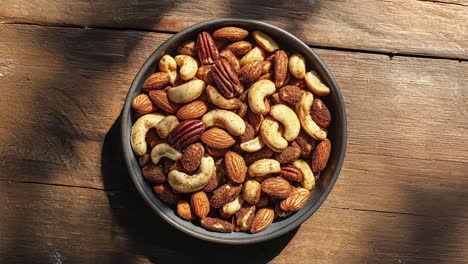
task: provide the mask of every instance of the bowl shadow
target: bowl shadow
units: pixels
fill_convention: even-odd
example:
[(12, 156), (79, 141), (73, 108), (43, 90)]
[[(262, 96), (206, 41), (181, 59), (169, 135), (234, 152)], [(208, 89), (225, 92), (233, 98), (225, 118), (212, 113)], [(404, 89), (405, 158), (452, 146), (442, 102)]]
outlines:
[(229, 245), (213, 243), (192, 237), (176, 229), (156, 214), (147, 204), (139, 194), (130, 177), (124, 161), (121, 140), (121, 117), (119, 116), (106, 135), (104, 141), (101, 153), (101, 168), (104, 185), (113, 219), (114, 232), (120, 235), (124, 245), (125, 254), (115, 256), (115, 262), (122, 263), (132, 262), (136, 256), (143, 256), (154, 263), (180, 263), (185, 260), (191, 263), (209, 263), (213, 262), (234, 263), (267, 263), (280, 253), (294, 236), (298, 228), (280, 237), (264, 242), (246, 245)]

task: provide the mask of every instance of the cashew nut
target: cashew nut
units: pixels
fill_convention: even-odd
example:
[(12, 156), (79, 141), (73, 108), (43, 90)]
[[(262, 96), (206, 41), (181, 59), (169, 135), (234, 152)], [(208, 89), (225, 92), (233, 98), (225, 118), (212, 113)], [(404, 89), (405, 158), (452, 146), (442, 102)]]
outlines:
[(239, 196), (232, 201), (226, 204), (221, 208), (221, 212), (224, 214), (228, 215), (232, 215), (238, 212), (241, 208), (244, 202), (243, 198)]
[(245, 151), (248, 152), (254, 152), (258, 151), (264, 147), (265, 145), (261, 138), (257, 136), (253, 139), (246, 142), (240, 144), (240, 148)]
[(167, 93), (169, 100), (170, 100), (175, 103), (187, 103), (192, 101), (199, 97), (203, 92), (205, 88), (206, 85), (204, 81), (200, 80), (193, 80), (184, 84), (168, 89)]
[(319, 75), (314, 71), (310, 71), (305, 74), (305, 82), (308, 89), (312, 91), (315, 95), (321, 96), (325, 96), (329, 94), (330, 92), (330, 88), (325, 85), (320, 79)]
[(231, 135), (236, 136), (242, 136), (245, 132), (245, 123), (243, 119), (235, 113), (230, 111), (225, 110), (221, 110), (213, 110), (205, 114), (202, 118), (202, 122), (207, 128), (216, 125), (226, 129)]
[(260, 31), (255, 31), (251, 33), (254, 39), (257, 43), (260, 46), (268, 52), (274, 52), (274, 51), (279, 49), (279, 46), (275, 40), (265, 33)]
[(270, 117), (267, 117), (262, 123), (260, 129), (260, 134), (264, 143), (271, 149), (276, 152), (280, 152), (288, 147), (288, 141), (283, 137), (281, 132), (280, 129), (279, 122)]
[(182, 157), (182, 153), (181, 153), (170, 145), (166, 143), (160, 143), (153, 148), (150, 155), (151, 159), (154, 164), (158, 164), (158, 163), (162, 158), (166, 157), (172, 160), (178, 160)]
[(244, 200), (251, 204), (255, 204), (259, 202), (261, 195), (261, 187), (260, 183), (254, 180), (249, 180), (244, 183), (242, 194), (244, 199)]
[(169, 74), (171, 84), (174, 85), (174, 83), (177, 78), (177, 64), (175, 60), (172, 56), (169, 55), (165, 55), (160, 59), (159, 64), (159, 69), (161, 72), (165, 72)]
[(299, 169), (303, 175), (303, 179), (301, 182), (302, 187), (308, 190), (312, 190), (315, 186), (315, 178), (313, 173), (309, 165), (304, 161), (300, 159), (298, 159), (292, 163), (295, 167)]
[(206, 88), (206, 94), (209, 101), (211, 103), (223, 109), (230, 110), (238, 109), (240, 107), (241, 103), (239, 99), (235, 98), (229, 99), (229, 100), (222, 96), (215, 87), (208, 85)]
[(296, 112), (299, 118), (302, 127), (306, 133), (312, 137), (317, 140), (325, 140), (327, 137), (327, 130), (317, 125), (313, 120), (311, 116), (310, 111), (313, 101), (313, 94), (309, 92), (305, 92), (299, 102), (296, 106)]
[(290, 55), (288, 66), (289, 66), (289, 70), (294, 77), (298, 79), (302, 79), (305, 77), (306, 71), (306, 67), (305, 60), (303, 56), (297, 53)]
[(281, 170), (280, 164), (277, 160), (273, 159), (261, 159), (256, 161), (251, 165), (249, 166), (248, 170), (248, 174), (252, 177), (256, 177), (263, 176), (274, 173), (279, 173)]
[(241, 69), (244, 65), (245, 65), (251, 62), (258, 61), (264, 61), (265, 59), (265, 54), (264, 50), (259, 47), (255, 47), (242, 57), (240, 61), (239, 61)]
[(169, 133), (179, 125), (179, 121), (176, 116), (172, 115), (164, 117), (161, 121), (160, 121), (156, 127), (156, 130), (160, 138), (164, 139), (168, 137)]
[(300, 122), (296, 114), (292, 109), (287, 106), (283, 104), (278, 104), (270, 107), (270, 115), (278, 121), (284, 126), (284, 132), (283, 137), (288, 141), (292, 141), (296, 139), (300, 132), (301, 127)]
[(180, 68), (179, 72), (182, 80), (189, 80), (193, 78), (196, 74), (198, 69), (198, 66), (196, 61), (193, 57), (186, 55), (178, 55), (174, 58), (177, 64)]
[(131, 135), (131, 146), (134, 151), (138, 156), (142, 156), (146, 153), (147, 149), (147, 144), (145, 138), (147, 132), (152, 128), (157, 126), (160, 121), (164, 118), (164, 115), (154, 113), (150, 114), (147, 114), (140, 117), (134, 124), (132, 128)]
[(272, 81), (268, 80), (261, 80), (254, 83), (250, 88), (248, 95), (248, 102), (251, 109), (254, 113), (259, 114), (265, 114), (269, 111), (265, 101), (265, 97), (266, 97), (272, 94), (276, 91), (276, 86)]
[(215, 169), (215, 164), (213, 158), (209, 156), (202, 157), (200, 166), (196, 174), (191, 175), (175, 170), (170, 171), (168, 175), (168, 181), (171, 186), (177, 191), (183, 193), (188, 193), (200, 190), (208, 183)]

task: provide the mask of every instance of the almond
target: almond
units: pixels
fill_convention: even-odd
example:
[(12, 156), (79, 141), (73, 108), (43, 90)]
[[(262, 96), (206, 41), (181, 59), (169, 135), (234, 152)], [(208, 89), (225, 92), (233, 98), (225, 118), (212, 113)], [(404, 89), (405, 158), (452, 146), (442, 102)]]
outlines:
[(268, 52), (273, 52), (278, 49), (279, 49), (279, 45), (268, 35), (260, 31), (253, 31), (252, 34), (253, 38), (259, 46)]
[(202, 134), (201, 139), (207, 146), (218, 149), (223, 149), (228, 148), (235, 144), (235, 140), (229, 133), (222, 129), (215, 127), (206, 131)]
[(292, 188), (288, 181), (281, 177), (274, 177), (264, 180), (261, 184), (261, 186), (262, 192), (273, 198), (279, 199), (283, 199), (287, 197), (291, 194)]
[(281, 50), (280, 50), (275, 53), (275, 56), (273, 60), (274, 68), (274, 81), (275, 85), (277, 88), (281, 88), (286, 82), (287, 84), (288, 64), (288, 57), (285, 51)]
[(228, 203), (234, 200), (240, 193), (242, 189), (242, 184), (238, 185), (239, 184), (229, 183), (220, 187), (214, 191), (213, 195), (210, 200), (210, 205), (214, 208), (219, 208)]
[(294, 189), (291, 194), (287, 198), (280, 202), (280, 207), (285, 211), (295, 212), (301, 209), (307, 202), (310, 197), (310, 191), (304, 188), (299, 187), (299, 188)]
[(294, 77), (292, 77), (288, 83), (288, 85), (296, 86), (302, 89), (306, 89), (306, 87), (305, 80), (303, 79), (298, 79)]
[(209, 217), (205, 217), (200, 220), (200, 222), (201, 226), (208, 230), (212, 231), (225, 233), (229, 233), (234, 231), (234, 225), (231, 223), (218, 218)]
[(231, 181), (237, 183), (241, 183), (245, 180), (247, 172), (247, 167), (244, 160), (240, 155), (235, 152), (231, 151), (228, 151), (225, 156), (225, 164), (227, 175)]
[(172, 190), (169, 185), (165, 184), (159, 184), (161, 185), (156, 185), (152, 187), (153, 191), (161, 200), (170, 205), (176, 205), (179, 199), (178, 195), (172, 191)]
[(296, 86), (291, 85), (287, 85), (279, 89), (279, 95), (282, 100), (293, 106), (294, 106), (301, 100), (303, 93), (304, 95), (304, 90), (303, 90)]
[(260, 80), (269, 80), (273, 81), (273, 74), (272, 72), (268, 72), (268, 73), (262, 75), (257, 79)]
[(332, 120), (330, 111), (329, 110), (322, 100), (318, 99), (314, 99), (311, 109), (311, 116), (312, 118), (318, 125), (326, 128), (330, 126)]
[(312, 157), (312, 165), (311, 167), (313, 172), (316, 173), (321, 171), (324, 170), (328, 162), (331, 151), (331, 141), (327, 139), (323, 141), (322, 141), (318, 144), (313, 152)]
[(162, 90), (155, 90), (149, 92), (149, 97), (154, 104), (161, 109), (167, 113), (173, 114), (177, 112), (178, 111), (180, 107), (178, 104), (171, 102), (168, 98), (166, 91)]
[(167, 177), (163, 170), (160, 166), (159, 166), (152, 163), (146, 165), (142, 168), (142, 172), (143, 178), (149, 182), (154, 184), (158, 184), (162, 183), (166, 181)]
[(141, 95), (136, 96), (132, 102), (132, 108), (138, 113), (143, 115), (146, 114), (153, 112), (157, 109), (153, 104), (149, 98), (148, 95), (144, 94), (139, 94)]
[(170, 83), (170, 77), (168, 73), (162, 72), (156, 72), (149, 76), (147, 80), (145, 81), (143, 85), (142, 90), (146, 92), (153, 90), (157, 90), (162, 89), (167, 85)]
[(250, 229), (251, 234), (252, 233), (257, 233), (262, 231), (268, 228), (272, 223), (274, 219), (274, 213), (273, 209), (269, 208), (263, 208), (259, 210), (256, 214)]
[(296, 139), (295, 142), (301, 149), (301, 157), (304, 158), (308, 158), (310, 157), (315, 146), (315, 140), (313, 139), (308, 135), (302, 131), (301, 131), (299, 135)]
[(240, 69), (239, 74), (238, 72), (239, 79), (242, 83), (247, 84), (251, 83), (256, 80), (261, 76), (262, 72), (262, 62), (260, 61), (255, 61), (247, 64)]
[(270, 72), (271, 66), (272, 65), (271, 61), (263, 61), (262, 64), (262, 74), (268, 74), (266, 73)]
[(280, 104), (284, 104), (283, 100), (282, 100), (277, 92), (275, 93), (273, 93), (270, 97), (271, 102), (273, 105)]
[(203, 191), (207, 192), (211, 192), (218, 188), (220, 185), (224, 184), (227, 180), (226, 176), (226, 172), (223, 159), (221, 159), (215, 162), (216, 167), (215, 171), (207, 184), (203, 189)]
[(182, 43), (177, 49), (177, 51), (181, 54), (190, 56), (194, 57), (197, 56), (197, 51), (195, 43), (196, 42), (192, 40)]
[(210, 203), (208, 197), (205, 192), (201, 191), (199, 191), (192, 194), (191, 197), (190, 202), (191, 200), (191, 206), (194, 212), (198, 217), (203, 218), (207, 216), (210, 210)]
[(296, 146), (289, 146), (281, 152), (277, 153), (275, 153), (275, 159), (282, 164), (292, 163), (294, 161), (299, 158), (301, 154), (301, 150), (300, 147)]
[(183, 200), (179, 200), (176, 207), (176, 211), (179, 216), (180, 217), (185, 220), (190, 221), (196, 218), (196, 216), (191, 208), (190, 204), (187, 201)]
[(225, 27), (217, 30), (213, 32), (213, 38), (218, 40), (235, 41), (239, 41), (243, 39), (248, 36), (249, 32), (243, 29), (236, 27)]
[(191, 173), (195, 171), (199, 166), (201, 162), (201, 158), (203, 157), (204, 153), (204, 148), (202, 144), (201, 143), (197, 143), (195, 144), (189, 145), (184, 151), (182, 155), (181, 161), (182, 165), (187, 172)]
[(239, 42), (235, 42), (227, 46), (226, 49), (228, 49), (232, 51), (234, 55), (235, 55), (238, 57), (244, 56), (246, 54), (252, 49), (252, 44), (246, 41), (237, 41)]
[(177, 113), (177, 117), (181, 120), (194, 119), (198, 118), (202, 116), (206, 113), (207, 109), (207, 105), (205, 102), (198, 100), (199, 101), (194, 101), (180, 108)]

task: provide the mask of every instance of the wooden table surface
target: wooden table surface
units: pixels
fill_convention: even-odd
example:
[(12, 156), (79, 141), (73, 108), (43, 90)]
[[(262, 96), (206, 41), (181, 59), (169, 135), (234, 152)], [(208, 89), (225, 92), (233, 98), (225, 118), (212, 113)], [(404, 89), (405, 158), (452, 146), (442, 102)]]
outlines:
[[(195, 1), (130, 1), (0, 0), (0, 7), (0, 233), (0, 263), (265, 263), (460, 263), (468, 263), (468, 0), (363, 0), (229, 1), (217, 0)], [(340, 87), (346, 103), (349, 141), (344, 166), (333, 191), (320, 209), (298, 229), (283, 237), (266, 243), (244, 246), (225, 246), (200, 241), (178, 231), (158, 217), (144, 202), (129, 179), (120, 149), (119, 115), (130, 84), (142, 63), (159, 45), (177, 31), (198, 22), (221, 17), (252, 18), (268, 22), (288, 30), (308, 43), (330, 68)]]

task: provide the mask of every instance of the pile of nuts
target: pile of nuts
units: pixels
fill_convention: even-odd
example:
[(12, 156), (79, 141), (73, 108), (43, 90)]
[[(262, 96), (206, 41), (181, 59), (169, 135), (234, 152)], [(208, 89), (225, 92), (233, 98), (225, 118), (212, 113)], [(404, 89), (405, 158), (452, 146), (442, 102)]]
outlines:
[(238, 27), (223, 27), (211, 33), (203, 32), (198, 34), (197, 39), (183, 43), (177, 50), (179, 54), (174, 57), (165, 54), (159, 61), (159, 71), (149, 76), (142, 88), (142, 93), (134, 98), (132, 105), (137, 117), (131, 132), (131, 145), (139, 159), (143, 176), (152, 187), (155, 195), (175, 209), (178, 216), (187, 221), (198, 221), (205, 229), (218, 232), (242, 231), (256, 233), (267, 229), (277, 217), (285, 217), (301, 209), (307, 202), (321, 171), (326, 167), (331, 152), (331, 142), (327, 138), (327, 129), (331, 123), (331, 114), (324, 102), (316, 96), (326, 96), (331, 91), (320, 79), (316, 72), (306, 70), (306, 61), (302, 55), (281, 50), (276, 41), (265, 33), (258, 31), (249, 32)]

